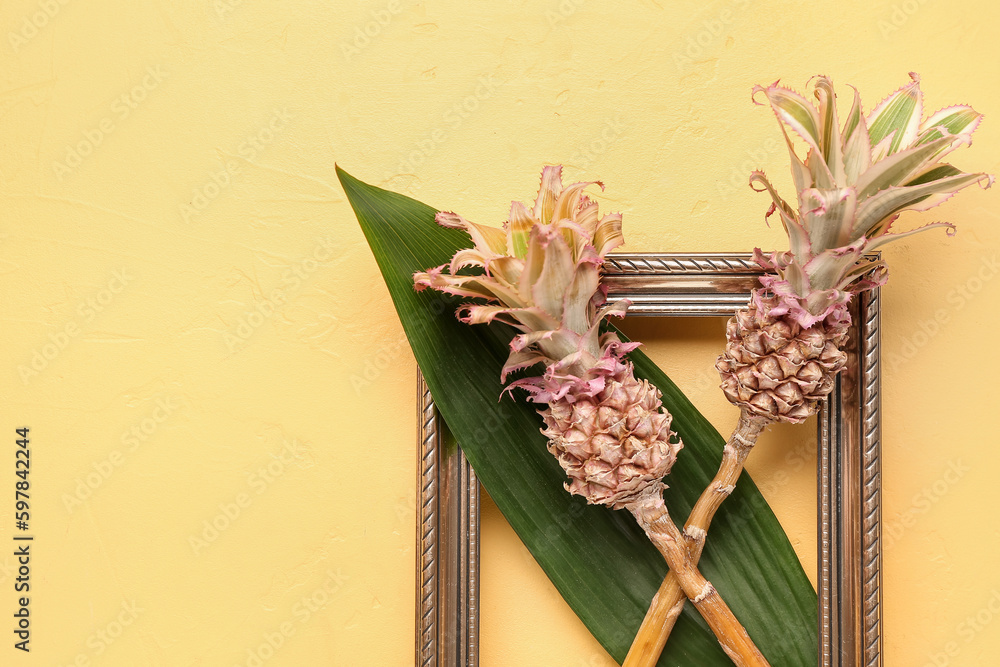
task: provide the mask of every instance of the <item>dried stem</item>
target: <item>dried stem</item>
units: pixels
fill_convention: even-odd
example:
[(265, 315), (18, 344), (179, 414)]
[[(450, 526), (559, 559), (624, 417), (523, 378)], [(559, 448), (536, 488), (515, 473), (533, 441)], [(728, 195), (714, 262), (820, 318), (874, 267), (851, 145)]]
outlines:
[[(693, 568), (698, 563), (712, 519), (724, 500), (730, 495), (743, 469), (745, 461), (763, 429), (770, 421), (765, 418), (753, 415), (743, 409), (739, 421), (724, 449), (722, 461), (715, 477), (699, 498), (685, 525), (684, 538), (689, 562)], [(686, 595), (672, 567), (653, 599), (622, 667), (649, 667), (656, 664), (684, 604)]]
[(687, 541), (670, 517), (660, 492), (643, 493), (636, 501), (626, 506), (632, 513), (649, 538), (666, 560), (682, 591), (695, 605), (712, 630), (725, 652), (738, 667), (769, 667), (769, 664), (754, 644), (745, 630), (713, 585), (706, 580), (689, 558)]

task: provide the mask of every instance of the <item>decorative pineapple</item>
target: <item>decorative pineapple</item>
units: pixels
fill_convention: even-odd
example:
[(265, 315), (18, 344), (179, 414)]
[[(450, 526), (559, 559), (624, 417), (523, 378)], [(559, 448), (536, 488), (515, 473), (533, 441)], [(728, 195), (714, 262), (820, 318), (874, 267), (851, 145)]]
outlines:
[[(795, 92), (777, 85), (754, 87), (752, 97), (763, 92), (780, 123), (789, 151), (798, 201), (797, 211), (780, 197), (762, 171), (753, 171), (749, 183), (769, 192), (773, 201), (765, 217), (778, 213), (790, 241), (790, 250), (765, 256), (758, 248), (754, 253), (759, 264), (775, 273), (761, 277), (761, 288), (754, 290), (747, 308), (736, 313), (727, 326), (727, 347), (716, 363), (726, 397), (741, 409), (740, 419), (725, 448), (720, 469), (693, 509), (683, 531), (691, 560), (696, 564), (703, 548), (708, 527), (717, 509), (730, 493), (759, 434), (770, 423), (780, 421), (799, 423), (817, 411), (820, 401), (831, 391), (836, 373), (847, 363), (842, 349), (851, 321), (847, 305), (854, 294), (885, 282), (887, 274), (883, 261), (865, 257), (889, 242), (936, 226), (955, 232), (950, 223), (935, 223), (897, 234), (888, 231), (903, 210), (924, 211), (948, 199), (959, 190), (977, 182), (989, 188), (994, 177), (981, 173), (967, 174), (940, 159), (958, 147), (969, 144), (982, 116), (966, 105), (949, 106), (922, 120), (923, 100), (918, 77), (911, 72), (911, 82), (894, 92), (864, 117), (856, 89), (844, 126), (839, 126), (833, 84), (826, 76), (815, 77), (814, 93), (818, 106)], [(637, 667), (655, 664), (685, 600), (681, 585), (671, 572), (663, 582), (623, 665)], [(808, 146), (804, 160), (797, 155), (789, 130)], [(861, 279), (872, 271), (873, 279)]]
[[(619, 508), (652, 483), (662, 492), (661, 480), (669, 471), (682, 444), (671, 441), (670, 414), (662, 410), (659, 390), (633, 377), (632, 366), (622, 356), (638, 344), (621, 342), (614, 333), (600, 334), (599, 323), (608, 315), (623, 316), (630, 302), (621, 301), (608, 305), (599, 281), (603, 255), (623, 242), (620, 214), (609, 214), (598, 220), (597, 204), (582, 193), (590, 183), (578, 183), (562, 188), (560, 166), (545, 167), (534, 210), (514, 201), (504, 231), (472, 223), (453, 213), (437, 213), (439, 225), (467, 230), (477, 247), (458, 252), (451, 263), (414, 276), (416, 289), (434, 288), (451, 294), (489, 299), (486, 305), (463, 305), (459, 311), (460, 320), (472, 324), (501, 320), (523, 332), (511, 341), (511, 353), (502, 371), (504, 380), (510, 372), (540, 363), (547, 365), (543, 376), (521, 379), (509, 385), (530, 391), (529, 400), (546, 405), (541, 410), (550, 447), (571, 480), (565, 488), (590, 502)], [(458, 272), (469, 265), (483, 269), (481, 275), (463, 275)]]
[[(630, 510), (678, 577), (684, 593), (693, 600), (724, 648), (738, 665), (768, 665), (718, 593), (689, 561), (681, 533), (670, 518), (663, 501), (663, 478), (671, 469), (681, 445), (670, 430), (671, 416), (662, 408), (660, 392), (646, 381), (638, 381), (624, 355), (638, 344), (622, 342), (614, 333), (599, 333), (600, 322), (608, 315), (624, 316), (629, 301), (606, 304), (606, 291), (599, 283), (604, 254), (623, 242), (620, 213), (598, 217), (597, 204), (582, 193), (592, 183), (576, 183), (563, 188), (560, 167), (545, 167), (533, 210), (513, 201), (504, 230), (477, 225), (453, 213), (441, 212), (435, 218), (440, 225), (467, 230), (476, 247), (459, 251), (448, 264), (414, 275), (415, 289), (433, 288), (450, 294), (486, 299), (487, 304), (466, 304), (459, 308), (458, 317), (469, 325), (501, 320), (521, 332), (510, 342), (511, 353), (502, 371), (503, 381), (513, 371), (544, 363), (542, 376), (519, 379), (507, 387), (527, 389), (530, 400), (540, 404), (549, 451), (555, 455), (568, 476), (567, 491), (585, 497), (589, 503)], [(474, 273), (460, 272), (469, 267), (479, 269)]]
[(580, 400), (554, 399), (541, 413), (546, 425), (542, 433), (549, 438), (548, 450), (557, 458), (571, 480), (565, 487), (571, 493), (583, 496), (592, 504), (605, 504), (619, 510), (651, 486), (660, 494), (664, 488), (661, 479), (667, 474), (675, 459), (680, 443), (670, 443), (670, 413), (662, 411), (660, 392), (645, 381), (639, 381), (634, 378), (631, 364), (624, 364), (615, 359), (611, 374), (605, 377), (605, 387), (597, 395)]
[[(779, 196), (762, 171), (754, 171), (749, 182), (769, 192), (773, 201), (766, 218), (777, 212), (790, 239), (790, 251), (766, 256), (757, 249), (756, 260), (775, 274), (761, 278), (762, 288), (754, 291), (749, 308), (737, 314), (728, 324), (726, 353), (717, 362), (725, 395), (733, 404), (770, 421), (800, 422), (815, 412), (847, 358), (840, 349), (851, 321), (847, 306), (852, 295), (887, 280), (884, 263), (864, 257), (892, 241), (936, 226), (955, 232), (949, 223), (934, 223), (902, 233), (888, 232), (902, 210), (924, 211), (950, 198), (955, 192), (976, 182), (992, 184), (992, 175), (964, 172), (939, 160), (959, 146), (971, 143), (971, 136), (982, 116), (966, 105), (949, 106), (921, 121), (923, 102), (918, 77), (911, 72), (912, 81), (889, 96), (864, 118), (857, 90), (842, 130), (838, 125), (835, 94), (829, 77), (816, 77), (815, 90), (818, 107), (791, 90), (776, 85), (754, 87), (753, 94), (763, 93), (781, 122), (792, 163), (792, 172), (798, 195), (798, 212)], [(808, 144), (807, 156), (800, 160), (792, 144), (788, 129)], [(875, 280), (857, 280), (874, 269)]]
[(722, 377), (722, 388), (728, 400), (769, 421), (800, 422), (815, 412), (819, 403), (832, 389), (834, 376), (846, 365), (846, 355), (840, 348), (846, 341), (850, 320), (840, 319), (842, 312), (807, 327), (779, 314), (782, 308), (778, 297), (755, 290), (748, 308), (737, 312), (727, 325), (727, 342), (725, 354), (719, 357), (716, 366)]

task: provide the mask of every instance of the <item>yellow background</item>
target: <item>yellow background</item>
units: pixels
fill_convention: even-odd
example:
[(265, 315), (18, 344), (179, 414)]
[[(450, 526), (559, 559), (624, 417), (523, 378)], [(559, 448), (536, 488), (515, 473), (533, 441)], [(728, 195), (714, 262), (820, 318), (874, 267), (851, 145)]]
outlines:
[[(930, 110), (966, 101), (987, 115), (972, 147), (953, 156), (969, 171), (1000, 169), (1000, 11), (993, 2), (874, 1), (837, 3), (725, 0), (714, 2), (551, 0), (547, 2), (141, 2), (5, 0), (0, 11), (0, 331), (4, 485), (13, 486), (14, 427), (30, 425), (32, 466), (32, 653), (12, 649), (13, 556), (0, 556), (1, 663), (15, 665), (245, 665), (254, 651), (269, 665), (407, 665), (413, 661), (415, 366), (379, 273), (333, 173), (334, 160), (356, 176), (483, 222), (500, 223), (511, 199), (531, 200), (542, 164), (564, 163), (568, 179), (603, 179), (602, 208), (623, 211), (628, 250), (719, 251), (785, 247), (780, 229), (763, 225), (767, 199), (744, 186), (750, 169), (762, 165), (788, 195), (787, 160), (773, 116), (750, 102), (750, 86), (780, 78), (799, 89), (817, 72), (858, 87), (868, 107), (919, 71)], [(903, 218), (902, 226), (944, 218), (961, 226), (953, 239), (935, 230), (888, 249), (892, 278), (884, 293), (884, 522), (885, 665), (992, 665), (1000, 656), (996, 555), (1000, 550), (997, 429), (998, 221), (997, 193), (973, 188), (931, 213)], [(611, 661), (558, 597), (493, 508), (484, 511), (482, 664), (598, 666)], [(809, 570), (815, 567), (814, 493), (809, 426), (776, 432), (751, 463), (759, 479), (773, 481), (770, 496)], [(721, 323), (629, 324), (723, 431), (734, 419), (705, 370), (721, 345)], [(13, 490), (2, 492), (0, 539), (11, 545)]]

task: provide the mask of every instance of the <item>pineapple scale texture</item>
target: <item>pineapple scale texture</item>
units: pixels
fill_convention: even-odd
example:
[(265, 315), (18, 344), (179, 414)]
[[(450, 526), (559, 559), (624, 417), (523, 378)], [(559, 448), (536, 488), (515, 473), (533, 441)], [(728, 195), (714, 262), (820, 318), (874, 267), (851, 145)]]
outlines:
[(774, 315), (771, 311), (779, 305), (779, 298), (756, 291), (747, 309), (738, 311), (727, 323), (727, 343), (725, 351), (717, 360), (716, 367), (722, 378), (722, 389), (729, 401), (748, 410), (753, 414), (775, 421), (800, 423), (817, 411), (819, 402), (832, 391), (835, 374), (846, 366), (847, 355), (840, 348), (847, 342), (849, 319), (833, 315), (805, 329), (790, 314)]
[(678, 442), (672, 442), (671, 415), (662, 408), (660, 391), (646, 381), (634, 378), (632, 364), (617, 362), (603, 389), (592, 397), (574, 398), (570, 395), (551, 402), (540, 411), (546, 427), (542, 432), (549, 440), (548, 449), (558, 460), (570, 480), (565, 486), (570, 493), (584, 496), (590, 504), (602, 504), (619, 510), (650, 485), (659, 485), (661, 493), (663, 486), (661, 480), (670, 470), (682, 445)]

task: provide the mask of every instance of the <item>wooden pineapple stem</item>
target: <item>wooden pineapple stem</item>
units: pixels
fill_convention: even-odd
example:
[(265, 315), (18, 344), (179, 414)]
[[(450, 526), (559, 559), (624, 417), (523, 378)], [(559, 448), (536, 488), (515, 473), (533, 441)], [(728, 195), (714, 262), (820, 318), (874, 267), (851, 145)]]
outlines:
[(688, 556), (688, 548), (685, 538), (669, 516), (660, 491), (655, 485), (651, 485), (650, 491), (626, 506), (632, 513), (649, 538), (666, 560), (682, 591), (693, 602), (716, 636), (724, 651), (738, 667), (770, 667), (768, 663), (712, 584), (705, 579)]
[[(724, 500), (730, 495), (743, 469), (745, 461), (763, 428), (771, 422), (767, 419), (749, 414), (744, 408), (741, 412), (739, 421), (724, 449), (722, 461), (715, 477), (699, 498), (685, 525), (684, 539), (690, 564), (696, 567), (704, 547), (706, 535), (712, 519)], [(687, 597), (672, 566), (654, 597), (622, 667), (649, 667), (656, 664)]]

